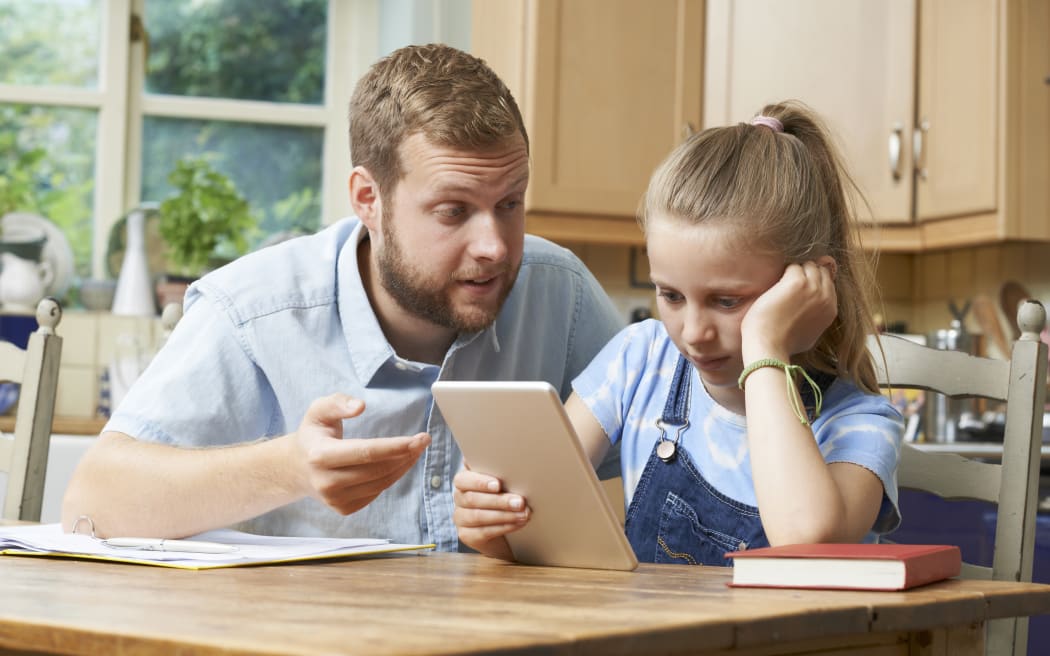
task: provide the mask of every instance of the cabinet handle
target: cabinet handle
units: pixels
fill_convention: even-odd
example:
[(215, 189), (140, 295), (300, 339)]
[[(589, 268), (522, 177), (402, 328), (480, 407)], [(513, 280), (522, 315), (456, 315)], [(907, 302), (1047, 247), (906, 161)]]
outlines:
[(927, 171), (926, 167), (924, 143), (926, 134), (930, 128), (930, 124), (928, 120), (924, 118), (913, 132), (913, 158), (919, 179), (923, 180), (927, 180)]
[(896, 122), (889, 136), (888, 147), (890, 170), (892, 178), (894, 182), (899, 182), (901, 178), (901, 172), (900, 168), (901, 162), (901, 147), (903, 131), (903, 126), (900, 122)]

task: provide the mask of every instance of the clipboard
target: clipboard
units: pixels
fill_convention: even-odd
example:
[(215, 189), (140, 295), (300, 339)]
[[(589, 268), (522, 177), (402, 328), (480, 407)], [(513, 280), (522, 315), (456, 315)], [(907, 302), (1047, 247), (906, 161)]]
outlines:
[(573, 428), (555, 389), (547, 382), (440, 381), (431, 386), (436, 405), (444, 417), (472, 470), (499, 477), (506, 491), (522, 495), (533, 512), (527, 525), (505, 536), (516, 560), (524, 564), (628, 571), (636, 569), (638, 561)]

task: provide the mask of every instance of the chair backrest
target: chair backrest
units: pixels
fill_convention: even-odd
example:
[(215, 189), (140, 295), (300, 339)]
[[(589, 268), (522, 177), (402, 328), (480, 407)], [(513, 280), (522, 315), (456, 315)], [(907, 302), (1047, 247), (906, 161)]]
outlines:
[[(1043, 419), (1047, 380), (1047, 346), (1038, 337), (1046, 322), (1046, 311), (1038, 301), (1027, 301), (1018, 309), (1018, 323), (1023, 333), (1012, 347), (1009, 361), (973, 356), (956, 351), (934, 349), (891, 335), (868, 339), (881, 386), (929, 390), (951, 397), (978, 397), (1007, 402), (1001, 462), (983, 462), (948, 453), (926, 452), (910, 444), (903, 445), (898, 473), (899, 488), (928, 491), (944, 499), (976, 499), (998, 505), (992, 568), (963, 563), (963, 577), (1018, 581), (1032, 581)], [(1027, 619), (1007, 619), (989, 623), (987, 649), (990, 654), (1024, 654), (1027, 637)]]
[(7, 473), (7, 487), (2, 516), (5, 519), (36, 521), (40, 518), (58, 379), (62, 340), (54, 331), (61, 318), (61, 308), (54, 299), (45, 298), (38, 305), (36, 316), (39, 328), (30, 335), (25, 350), (9, 342), (0, 342), (0, 381), (18, 383), (20, 387), (15, 419), (13, 440), (0, 439), (0, 470)]

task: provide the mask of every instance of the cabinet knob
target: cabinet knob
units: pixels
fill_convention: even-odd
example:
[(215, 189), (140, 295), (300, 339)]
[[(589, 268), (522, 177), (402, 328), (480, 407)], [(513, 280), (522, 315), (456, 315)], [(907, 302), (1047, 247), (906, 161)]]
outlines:
[(692, 123), (687, 121), (684, 124), (682, 128), (682, 137), (683, 141), (688, 139), (696, 133), (696, 129)]

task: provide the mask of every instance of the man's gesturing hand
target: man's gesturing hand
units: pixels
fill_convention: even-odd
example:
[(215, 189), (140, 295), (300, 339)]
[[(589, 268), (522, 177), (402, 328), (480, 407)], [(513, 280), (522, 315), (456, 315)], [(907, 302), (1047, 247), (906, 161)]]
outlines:
[(365, 506), (408, 471), (431, 441), (429, 434), (421, 433), (411, 436), (343, 439), (342, 420), (360, 415), (365, 410), (364, 402), (344, 394), (334, 394), (315, 400), (310, 406), (295, 435), (301, 484), (306, 494), (321, 500), (342, 514), (350, 514)]

